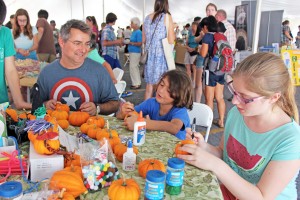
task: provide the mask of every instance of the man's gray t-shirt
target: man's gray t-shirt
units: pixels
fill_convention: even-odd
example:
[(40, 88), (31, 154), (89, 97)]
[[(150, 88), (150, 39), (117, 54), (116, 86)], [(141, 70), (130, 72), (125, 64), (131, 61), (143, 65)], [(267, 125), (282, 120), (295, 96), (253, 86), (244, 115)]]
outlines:
[(82, 103), (87, 102), (104, 103), (111, 100), (119, 100), (119, 98), (115, 87), (107, 71), (101, 64), (94, 61), (88, 58), (86, 58), (83, 64), (79, 68), (75, 69), (68, 69), (64, 67), (60, 64), (59, 60), (56, 60), (48, 65), (41, 71), (37, 81), (39, 85), (41, 98), (44, 102), (48, 100), (53, 99), (69, 105), (70, 110), (78, 110)]

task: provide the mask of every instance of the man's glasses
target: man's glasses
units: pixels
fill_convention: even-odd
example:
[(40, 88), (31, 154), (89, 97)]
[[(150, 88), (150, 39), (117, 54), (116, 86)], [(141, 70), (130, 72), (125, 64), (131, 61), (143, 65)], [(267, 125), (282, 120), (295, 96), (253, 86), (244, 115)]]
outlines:
[(91, 42), (88, 42), (84, 43), (79, 41), (75, 41), (67, 40), (69, 41), (75, 46), (79, 48), (80, 47), (84, 47), (89, 49), (90, 47), (91, 49), (91, 44), (92, 46)]
[(254, 100), (258, 100), (264, 98), (264, 96), (262, 96), (251, 98), (245, 98), (243, 97), (234, 90), (233, 85), (233, 80), (231, 76), (229, 75), (227, 75), (226, 78), (227, 86), (229, 90), (232, 94), (233, 95), (236, 97), (239, 102), (243, 104), (247, 104), (256, 101)]

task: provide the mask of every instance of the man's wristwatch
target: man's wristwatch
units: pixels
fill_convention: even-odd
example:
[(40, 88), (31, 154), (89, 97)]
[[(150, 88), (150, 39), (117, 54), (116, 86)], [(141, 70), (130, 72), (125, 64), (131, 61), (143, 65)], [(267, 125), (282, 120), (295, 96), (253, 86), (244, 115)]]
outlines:
[(96, 103), (94, 103), (96, 108), (96, 114), (100, 114), (100, 105)]

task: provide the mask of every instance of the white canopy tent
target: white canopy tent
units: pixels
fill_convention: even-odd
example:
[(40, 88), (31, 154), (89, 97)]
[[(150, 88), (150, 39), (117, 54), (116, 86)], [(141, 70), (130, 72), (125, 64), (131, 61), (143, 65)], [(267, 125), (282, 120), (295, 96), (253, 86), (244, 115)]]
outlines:
[[(55, 20), (58, 28), (68, 20), (71, 19), (80, 19), (84, 20), (86, 16), (92, 15), (96, 17), (99, 26), (104, 21), (107, 13), (112, 12), (116, 14), (118, 18), (115, 28), (119, 27), (123, 28), (130, 24), (130, 19), (133, 17), (139, 17), (142, 21), (144, 17), (153, 11), (154, 3), (155, 0), (80, 0), (4, 0), (7, 6), (7, 14), (6, 21), (9, 21), (9, 15), (14, 14), (17, 9), (22, 8), (26, 9), (29, 13), (31, 20), (31, 24), (34, 25), (37, 19), (37, 12), (41, 9), (46, 9), (49, 13), (49, 20)], [(206, 17), (205, 8), (207, 4), (211, 2), (217, 5), (218, 9), (222, 9), (226, 10), (229, 20), (233, 20), (235, 13), (235, 6), (241, 5), (242, 0), (169, 0), (170, 7), (170, 11), (173, 17), (173, 21), (178, 24), (180, 28), (185, 24), (191, 22), (195, 16)], [(300, 22), (299, 7), (299, 1), (291, 0), (283, 0), (279, 1), (273, 0), (261, 0), (261, 11), (280, 10), (284, 10), (284, 19), (289, 19), (291, 28), (294, 35), (297, 33)]]

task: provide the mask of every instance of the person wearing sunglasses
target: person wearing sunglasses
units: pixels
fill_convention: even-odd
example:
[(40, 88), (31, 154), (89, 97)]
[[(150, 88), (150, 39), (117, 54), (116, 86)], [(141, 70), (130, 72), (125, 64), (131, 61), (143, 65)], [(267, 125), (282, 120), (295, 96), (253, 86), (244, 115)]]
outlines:
[[(205, 142), (199, 132), (194, 134), (197, 145), (185, 145), (180, 149), (191, 154), (178, 156), (187, 162), (202, 169), (212, 171), (218, 178), (221, 183), (221, 188), (224, 199), (297, 199), (297, 193), (295, 180), (299, 172), (300, 166), (300, 131), (297, 105), (296, 105), (294, 88), (288, 71), (282, 59), (274, 54), (270, 53), (257, 53), (246, 58), (235, 70), (231, 76), (227, 76), (226, 80), (230, 91), (234, 96), (232, 102), (235, 106), (229, 111), (224, 130), (224, 134), (218, 147), (215, 147)], [(190, 128), (187, 132), (187, 138), (192, 138)]]
[(80, 111), (87, 112), (91, 115), (95, 115), (100, 113), (105, 115), (113, 113), (117, 111), (119, 107), (119, 99), (117, 91), (107, 70), (99, 63), (87, 57), (91, 46), (91, 35), (92, 31), (88, 25), (82, 21), (78, 20), (69, 20), (61, 27), (58, 41), (62, 51), (62, 57), (47, 65), (40, 73), (37, 82), (40, 88), (40, 98), (48, 110), (49, 109), (55, 109), (56, 103), (59, 102), (69, 105), (71, 111)]
[(15, 51), (13, 38), (12, 37), (11, 30), (4, 26), (3, 25), (6, 15), (6, 6), (3, 0), (0, 0), (0, 56), (0, 104), (2, 103), (9, 102), (7, 87), (7, 83), (10, 90), (10, 92), (14, 101), (14, 104), (17, 109), (31, 109), (31, 104), (24, 101), (22, 95), (21, 95), (19, 79), (17, 71), (15, 67), (14, 60)]

